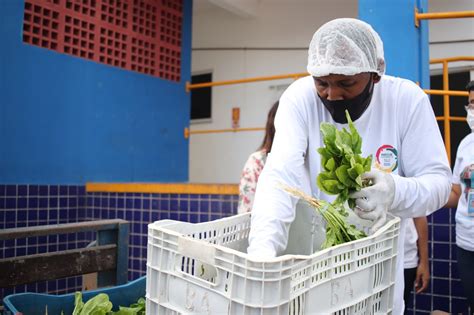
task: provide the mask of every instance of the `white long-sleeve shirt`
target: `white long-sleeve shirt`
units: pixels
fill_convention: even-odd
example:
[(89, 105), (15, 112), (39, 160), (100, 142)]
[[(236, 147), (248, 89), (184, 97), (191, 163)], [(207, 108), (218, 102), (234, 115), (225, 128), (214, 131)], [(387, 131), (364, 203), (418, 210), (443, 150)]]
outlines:
[(417, 268), (419, 259), (418, 254), (418, 248), (417, 244), (418, 238), (418, 233), (413, 219), (406, 219), (406, 224), (404, 238), (404, 269)]
[[(474, 251), (474, 214), (472, 210), (474, 206), (472, 203), (474, 196), (474, 190), (473, 183), (470, 179), (474, 170), (474, 131), (463, 139), (458, 147), (456, 159), (453, 172), (452, 182), (461, 186), (461, 196), (460, 196), (456, 211), (456, 242), (459, 247), (469, 251)], [(469, 205), (471, 209), (471, 214), (469, 211)], [(466, 185), (470, 182), (470, 186)]]
[[(442, 207), (449, 197), (451, 173), (443, 143), (434, 114), (427, 96), (416, 84), (407, 80), (384, 75), (378, 83), (374, 85), (374, 91), (370, 105), (355, 124), (363, 140), (362, 156), (373, 155), (373, 167), (392, 172), (395, 184), (395, 196), (390, 212), (402, 218), (414, 217), (427, 215)], [(317, 188), (316, 179), (321, 170), (320, 156), (316, 149), (324, 146), (320, 128), (321, 122), (331, 122), (339, 128), (348, 126), (335, 123), (317, 95), (313, 78), (309, 76), (295, 81), (282, 95), (275, 121), (276, 132), (274, 142), (258, 184), (253, 208), (248, 253), (253, 255), (274, 257), (283, 252), (287, 246), (289, 226), (295, 217), (296, 199), (278, 189), (279, 182), (302, 190), (316, 198), (333, 201), (335, 196), (326, 195)], [(397, 279), (403, 279), (403, 240), (405, 220), (402, 220), (400, 228), (397, 274)], [(403, 310), (403, 285), (395, 285), (394, 314), (401, 314)]]

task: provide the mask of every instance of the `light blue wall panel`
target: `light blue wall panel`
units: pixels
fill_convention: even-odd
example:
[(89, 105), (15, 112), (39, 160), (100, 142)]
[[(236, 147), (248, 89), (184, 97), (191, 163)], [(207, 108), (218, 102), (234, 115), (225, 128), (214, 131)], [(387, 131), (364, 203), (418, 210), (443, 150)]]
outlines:
[(424, 88), (429, 88), (429, 53), (428, 30), (428, 21), (422, 20), (419, 28), (415, 27), (415, 7), (421, 12), (427, 12), (428, 8), (427, 0), (391, 0), (387, 1), (373, 0), (359, 0), (359, 18), (371, 24), (381, 37), (384, 44), (385, 56), (387, 67), (387, 74), (406, 78), (419, 83)]

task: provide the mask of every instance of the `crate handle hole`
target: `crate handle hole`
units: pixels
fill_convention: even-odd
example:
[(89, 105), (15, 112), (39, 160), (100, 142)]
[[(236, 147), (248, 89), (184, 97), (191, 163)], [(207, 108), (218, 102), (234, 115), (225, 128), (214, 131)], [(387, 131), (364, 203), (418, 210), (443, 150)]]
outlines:
[(210, 284), (214, 286), (218, 284), (218, 272), (216, 267), (209, 264), (203, 262), (194, 258), (183, 256), (177, 256), (176, 261), (176, 271), (180, 272), (184, 274), (188, 275)]

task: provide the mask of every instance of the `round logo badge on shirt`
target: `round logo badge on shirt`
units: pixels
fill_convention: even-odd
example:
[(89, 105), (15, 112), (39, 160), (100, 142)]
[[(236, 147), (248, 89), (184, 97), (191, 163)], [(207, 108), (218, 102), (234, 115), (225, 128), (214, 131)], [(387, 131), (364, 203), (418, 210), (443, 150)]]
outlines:
[(396, 170), (398, 166), (398, 153), (397, 149), (390, 145), (385, 144), (387, 145), (383, 145), (377, 150), (376, 155), (375, 167), (376, 167), (381, 170), (387, 172), (392, 172)]

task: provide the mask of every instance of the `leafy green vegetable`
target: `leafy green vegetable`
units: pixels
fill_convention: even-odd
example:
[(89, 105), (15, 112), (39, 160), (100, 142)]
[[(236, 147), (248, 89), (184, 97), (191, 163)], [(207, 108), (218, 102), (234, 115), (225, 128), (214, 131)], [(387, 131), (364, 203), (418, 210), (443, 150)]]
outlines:
[(326, 239), (322, 246), (323, 249), (336, 245), (366, 237), (366, 234), (362, 231), (359, 230), (353, 225), (348, 224), (346, 220), (347, 214), (344, 210), (342, 206), (335, 207), (331, 204), (324, 201), (320, 201), (322, 208), (317, 208), (327, 223), (326, 230)]
[(108, 314), (109, 311), (111, 311), (113, 306), (109, 299), (108, 295), (104, 293), (100, 293), (94, 297), (86, 302), (83, 307), (80, 313), (80, 315), (104, 315)]
[(75, 292), (75, 307), (72, 315), (77, 315), (81, 314), (82, 309), (84, 305), (83, 301), (82, 300), (82, 293), (80, 292)]
[(350, 225), (346, 220), (348, 214), (344, 207), (346, 200), (352, 209), (355, 205), (355, 201), (349, 198), (350, 193), (360, 190), (363, 187), (370, 185), (370, 182), (365, 182), (361, 175), (365, 172), (370, 170), (372, 161), (372, 155), (365, 158), (361, 156), (362, 140), (351, 119), (348, 112), (346, 111), (349, 130), (345, 129), (337, 130), (334, 125), (327, 123), (322, 123), (320, 129), (323, 136), (324, 147), (318, 148), (321, 159), (322, 172), (317, 176), (317, 184), (320, 189), (327, 194), (332, 195), (338, 195), (333, 203), (315, 199), (296, 189), (288, 187), (283, 187), (283, 189), (295, 196), (304, 200), (322, 215), (327, 224), (326, 227), (326, 238), (321, 248), (327, 248), (336, 245), (366, 237), (365, 233), (357, 229), (354, 225)]
[(120, 306), (119, 311), (115, 312), (112, 311), (113, 305), (109, 300), (109, 296), (104, 293), (100, 293), (88, 301), (84, 304), (82, 300), (82, 292), (75, 292), (75, 307), (72, 315), (145, 315), (145, 307), (146, 303), (144, 298), (139, 298), (137, 302), (130, 305), (130, 307), (126, 307)]
[(362, 174), (370, 170), (372, 162), (372, 155), (365, 158), (361, 156), (362, 140), (350, 117), (349, 113), (346, 110), (346, 115), (349, 129), (338, 130), (334, 125), (327, 123), (322, 123), (320, 129), (323, 136), (324, 147), (318, 148), (321, 159), (322, 172), (317, 176), (317, 184), (320, 189), (327, 194), (332, 195), (337, 195), (335, 202), (331, 203), (313, 198), (300, 191), (290, 188), (283, 188), (287, 191), (298, 197), (302, 198), (317, 210), (323, 217), (326, 222), (326, 239), (321, 248), (327, 248), (336, 245), (366, 237), (365, 233), (357, 229), (354, 225), (350, 225), (346, 220), (348, 214), (344, 207), (346, 200), (352, 209), (355, 205), (355, 201), (349, 198), (349, 194), (371, 184), (362, 179)]
[(343, 210), (342, 206), (347, 200), (350, 207), (354, 208), (354, 200), (349, 199), (349, 194), (360, 189), (370, 183), (364, 183), (361, 176), (365, 172), (370, 170), (372, 161), (372, 155), (365, 158), (361, 156), (362, 140), (350, 117), (349, 113), (346, 110), (349, 130), (345, 128), (338, 130), (334, 125), (327, 123), (322, 123), (320, 127), (323, 138), (324, 147), (317, 149), (321, 156), (322, 167), (323, 171), (318, 175), (317, 184), (320, 189), (327, 194), (332, 195), (338, 195), (336, 199), (332, 205)]
[(140, 298), (137, 302), (138, 303), (131, 304), (130, 307), (124, 307), (120, 306), (119, 311), (118, 311), (112, 314), (115, 315), (145, 315), (145, 300), (144, 298)]

